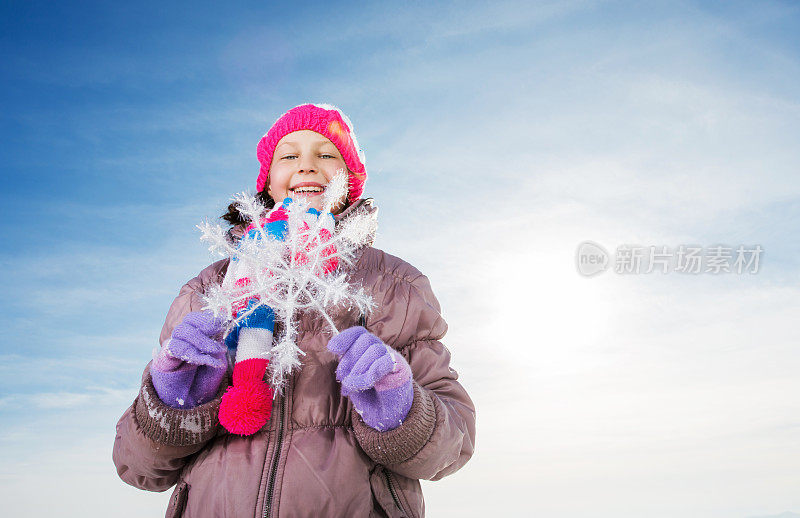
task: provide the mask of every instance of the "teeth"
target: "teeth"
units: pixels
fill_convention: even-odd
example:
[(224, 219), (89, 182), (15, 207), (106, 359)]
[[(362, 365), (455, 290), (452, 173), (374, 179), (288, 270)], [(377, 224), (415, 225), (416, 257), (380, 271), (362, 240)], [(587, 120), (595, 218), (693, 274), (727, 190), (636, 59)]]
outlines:
[(297, 193), (316, 192), (323, 192), (324, 189), (320, 187), (299, 187), (292, 190)]

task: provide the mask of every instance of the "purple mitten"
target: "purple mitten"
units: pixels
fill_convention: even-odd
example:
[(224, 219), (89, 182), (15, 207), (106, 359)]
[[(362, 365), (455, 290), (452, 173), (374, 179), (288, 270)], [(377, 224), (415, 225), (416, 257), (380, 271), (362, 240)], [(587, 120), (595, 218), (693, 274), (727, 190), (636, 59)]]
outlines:
[(210, 400), (214, 397), (227, 370), (226, 347), (219, 338), (223, 331), (222, 320), (214, 317), (212, 311), (188, 313), (184, 319), (173, 331), (171, 338), (161, 349), (152, 362), (150, 371), (154, 387), (160, 399), (167, 405), (174, 408), (192, 408)]
[(351, 399), (356, 410), (368, 426), (379, 431), (387, 431), (398, 427), (406, 417), (413, 403), (413, 392), (411, 368), (402, 356), (364, 328), (358, 326), (346, 329), (331, 339), (326, 347), (340, 358), (339, 364), (336, 370), (336, 379), (341, 382), (341, 394)]

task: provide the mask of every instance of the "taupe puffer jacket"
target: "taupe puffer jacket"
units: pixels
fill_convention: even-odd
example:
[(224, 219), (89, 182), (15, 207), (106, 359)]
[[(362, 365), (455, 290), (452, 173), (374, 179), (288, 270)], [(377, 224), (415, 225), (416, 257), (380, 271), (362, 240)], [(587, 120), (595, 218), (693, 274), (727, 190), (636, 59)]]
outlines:
[[(300, 318), (298, 344), (304, 352), (302, 367), (291, 376), (282, 395), (274, 400), (272, 417), (261, 431), (247, 438), (231, 434), (218, 424), (218, 406), (229, 381), (225, 379), (215, 399), (194, 409), (173, 409), (160, 402), (149, 375), (149, 365), (145, 368), (140, 393), (118, 422), (112, 457), (122, 480), (138, 488), (160, 492), (176, 485), (167, 512), (167, 517), (423, 517), (424, 505), (419, 479), (437, 480), (460, 469), (473, 454), (475, 437), (475, 408), (450, 365), (450, 351), (439, 341), (448, 329), (427, 278), (407, 262), (368, 245), (360, 250), (355, 263), (348, 272), (349, 279), (369, 290), (377, 305), (364, 322), (365, 327), (403, 355), (413, 372), (414, 398), (410, 413), (399, 428), (381, 433), (365, 425), (347, 397), (342, 397), (335, 375), (338, 360), (326, 347), (329, 336), (324, 323), (308, 315)], [(221, 283), (229, 260), (221, 260), (209, 266), (184, 285), (169, 310), (160, 338), (163, 345), (188, 312), (202, 310), (201, 294), (213, 283)], [(338, 329), (358, 325), (361, 317), (352, 310), (332, 314)], [(359, 200), (336, 218), (341, 219), (356, 210), (373, 210), (369, 199)]]

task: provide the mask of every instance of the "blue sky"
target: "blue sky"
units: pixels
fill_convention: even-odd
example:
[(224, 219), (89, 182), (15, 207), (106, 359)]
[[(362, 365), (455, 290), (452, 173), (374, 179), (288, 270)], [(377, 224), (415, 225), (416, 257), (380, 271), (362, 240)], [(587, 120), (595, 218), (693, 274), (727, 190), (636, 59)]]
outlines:
[[(1, 496), (15, 515), (40, 515), (58, 500), (60, 515), (103, 513), (100, 503), (80, 507), (102, 491), (137, 516), (162, 513), (167, 496), (138, 492), (117, 480), (110, 457), (115, 421), (132, 399), (172, 298), (211, 259), (193, 225), (221, 213), (234, 192), (255, 188), (255, 143), (281, 113), (302, 102), (330, 102), (350, 116), (367, 160), (367, 194), (375, 198), (381, 214), (378, 246), (411, 262), (429, 276), (450, 325), (447, 343), (463, 382), (479, 406), (478, 454), (459, 474), (424, 486), (431, 516), (466, 516), (499, 506), (484, 495), (500, 495), (499, 509), (511, 515), (753, 517), (800, 511), (797, 486), (800, 351), (796, 351), (800, 223), (800, 7), (791, 2), (576, 2), (409, 3), (388, 5), (336, 3), (134, 4), (5, 2), (0, 19), (1, 122), (0, 263), (7, 296), (0, 299), (0, 408)], [(576, 245), (587, 238), (613, 249), (619, 244), (760, 244), (766, 251), (757, 276), (578, 276), (572, 263)], [(57, 499), (33, 499), (43, 483)]]

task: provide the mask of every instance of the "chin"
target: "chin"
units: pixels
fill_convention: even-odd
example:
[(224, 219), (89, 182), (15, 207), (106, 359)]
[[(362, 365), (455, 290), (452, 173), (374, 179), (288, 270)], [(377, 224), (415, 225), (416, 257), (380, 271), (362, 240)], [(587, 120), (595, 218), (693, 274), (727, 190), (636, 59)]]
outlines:
[[(324, 203), (322, 194), (319, 194), (311, 196), (304, 196), (295, 194), (289, 191), (284, 198), (291, 198), (294, 200), (305, 200), (310, 208), (314, 208), (321, 211)], [(333, 206), (331, 211), (333, 214), (337, 214), (346, 207), (347, 203), (346, 197)], [(283, 200), (279, 202), (276, 201), (276, 205), (280, 205)]]
[(307, 196), (297, 195), (290, 193), (286, 196), (296, 200), (302, 200), (306, 202), (311, 207), (321, 210), (323, 204), (323, 200), (322, 195)]

